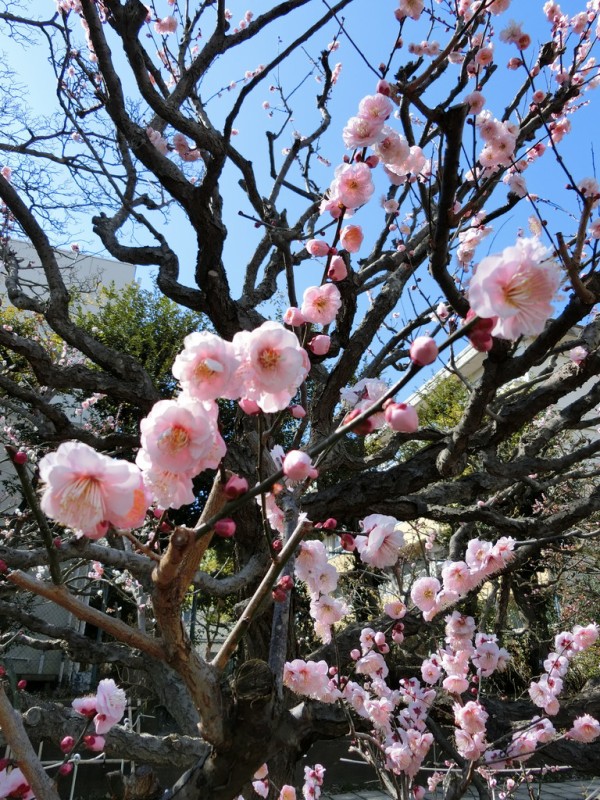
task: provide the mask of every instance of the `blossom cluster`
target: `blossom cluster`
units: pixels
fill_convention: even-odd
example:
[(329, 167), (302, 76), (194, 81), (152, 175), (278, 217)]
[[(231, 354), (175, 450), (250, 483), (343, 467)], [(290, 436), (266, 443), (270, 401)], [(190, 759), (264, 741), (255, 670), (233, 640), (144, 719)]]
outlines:
[(441, 569), (442, 582), (432, 576), (416, 579), (411, 590), (411, 599), (422, 612), (425, 620), (429, 621), (445, 608), (455, 603), (491, 575), (502, 569), (512, 559), (515, 542), (511, 537), (502, 537), (495, 544), (477, 539), (471, 540), (467, 547), (464, 561), (447, 562)]

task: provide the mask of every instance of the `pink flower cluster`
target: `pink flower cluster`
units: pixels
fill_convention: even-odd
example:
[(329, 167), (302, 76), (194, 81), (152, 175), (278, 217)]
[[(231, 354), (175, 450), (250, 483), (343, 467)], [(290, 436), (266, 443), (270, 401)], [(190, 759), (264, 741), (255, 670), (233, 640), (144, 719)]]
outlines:
[(442, 585), (437, 578), (427, 577), (417, 579), (411, 590), (411, 599), (422, 612), (425, 620), (429, 621), (445, 608), (455, 603), (491, 575), (500, 570), (512, 559), (515, 541), (509, 537), (503, 537), (494, 544), (474, 538), (469, 542), (465, 556), (465, 561), (447, 562), (442, 569)]
[(102, 679), (99, 684), (96, 695), (73, 700), (72, 705), (77, 712), (86, 717), (93, 717), (96, 734), (105, 734), (122, 719), (126, 707), (127, 699), (124, 691), (118, 687), (112, 679)]
[(126, 529), (138, 527), (143, 523), (150, 499), (145, 489), (141, 473), (135, 466), (123, 460), (113, 459), (98, 453), (87, 445), (79, 442), (64, 442), (56, 451), (43, 457), (39, 463), (40, 477), (45, 486), (41, 501), (41, 508), (48, 516), (92, 539), (98, 539), (105, 535), (110, 525)]
[(544, 709), (547, 714), (552, 715), (556, 714), (559, 709), (558, 697), (563, 687), (563, 678), (569, 667), (570, 659), (578, 653), (584, 651), (597, 641), (599, 634), (599, 627), (594, 623), (586, 626), (576, 625), (571, 632), (564, 631), (556, 635), (554, 642), (555, 650), (549, 654), (544, 663), (545, 672), (538, 681), (532, 682), (529, 689), (529, 694), (534, 704)]
[(331, 641), (331, 627), (341, 620), (348, 612), (346, 604), (332, 596), (337, 587), (338, 575), (336, 568), (328, 559), (327, 552), (322, 542), (317, 540), (309, 540), (303, 542), (295, 563), (295, 575), (305, 583), (311, 600), (310, 607), (310, 614), (313, 619), (316, 634), (326, 643)]
[(480, 262), (470, 283), (468, 297), (472, 310), (482, 318), (498, 318), (491, 335), (515, 341), (521, 335), (536, 335), (540, 333), (552, 311), (552, 301), (560, 282), (560, 268), (557, 262), (549, 257), (547, 250), (537, 238), (524, 238), (518, 240), (515, 246), (505, 248), (500, 255), (488, 256)]
[(393, 106), (389, 98), (380, 93), (364, 97), (360, 102), (357, 116), (351, 117), (348, 121), (342, 135), (345, 144), (348, 149), (362, 148), (373, 145), (383, 137), (383, 130), (385, 122), (393, 111)]
[(329, 675), (329, 667), (325, 661), (314, 662), (297, 659), (291, 662), (286, 662), (284, 669), (283, 683), (289, 689), (297, 694), (303, 695), (327, 703), (335, 703), (341, 695), (336, 683)]

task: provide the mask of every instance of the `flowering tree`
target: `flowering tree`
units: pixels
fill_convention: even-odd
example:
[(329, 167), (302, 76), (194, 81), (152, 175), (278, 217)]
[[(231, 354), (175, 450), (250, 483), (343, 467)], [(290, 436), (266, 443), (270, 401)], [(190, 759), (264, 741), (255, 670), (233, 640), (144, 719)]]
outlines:
[[(0, 688), (0, 724), (15, 757), (0, 773), (0, 795), (56, 798), (54, 783), (82, 747), (182, 770), (166, 798), (294, 797), (292, 765), (314, 740), (350, 735), (356, 752), (375, 766), (390, 794), (402, 799), (424, 795), (423, 763), (436, 743), (447, 766), (429, 780), (449, 799), (462, 797), (472, 783), (485, 799), (505, 766), (515, 771), (502, 790), (510, 794), (523, 764), (572, 763), (596, 773), (599, 759), (585, 746), (600, 734), (597, 691), (569, 697), (566, 687), (571, 663), (594, 646), (599, 628), (588, 618), (560, 631), (534, 597), (535, 576), (548, 551), (597, 534), (597, 407), (600, 399), (597, 255), (599, 185), (578, 160), (569, 164), (568, 136), (600, 79), (592, 51), (599, 34), (600, 3), (590, 0), (573, 14), (548, 1), (529, 31), (510, 19), (510, 0), (381, 2), (381, 37), (363, 41), (365, 2), (286, 0), (239, 19), (221, 1), (61, 0), (42, 17), (38, 3), (0, 11), (2, 26), (20, 45), (49, 48), (55, 107), (34, 118), (14, 80), (3, 104), (2, 245), (7, 297), (29, 322), (20, 330), (6, 323), (0, 332), (4, 361), (0, 382), (11, 461), (22, 483), (28, 508), (9, 522), (2, 545), (4, 644), (15, 638), (39, 649), (64, 648), (73, 659), (135, 670), (158, 702), (169, 708), (180, 733), (166, 737), (141, 736), (119, 725), (126, 704), (123, 689), (110, 677), (70, 708), (47, 703), (18, 714)], [(207, 329), (189, 334), (173, 364), (172, 398), (131, 353), (107, 344), (99, 330), (77, 320), (54, 248), (74, 223), (116, 259), (156, 270), (156, 285), (167, 298), (206, 317)], [(235, 602), (235, 619), (217, 651), (205, 657), (194, 648), (180, 618), (190, 588)], [(424, 427), (408, 396), (431, 372), (445, 366), (461, 380), (466, 401), (457, 418)], [(540, 640), (531, 680), (511, 694), (496, 673), (510, 666), (508, 642), (515, 618), (537, 628)], [(139, 432), (81, 424), (68, 410), (73, 392), (125, 405), (140, 419)], [(24, 592), (43, 598), (105, 633), (98, 642), (43, 619), (20, 601)], [(117, 574), (136, 616), (125, 620), (84, 601), (92, 586)], [(236, 569), (217, 579), (200, 567), (216, 536), (229, 541)], [(340, 47), (355, 54), (352, 98), (337, 127), (331, 112), (343, 105)], [(60, 742), (65, 760), (48, 774), (36, 760), (29, 738)], [(266, 123), (266, 155), (260, 157), (253, 132), (261, 99)], [(324, 770), (307, 769), (303, 795), (318, 798)], [(468, 375), (457, 353), (469, 343), (482, 368)], [(150, 798), (157, 788), (133, 777), (122, 792)], [(14, 241), (26, 237), (36, 251), (33, 265), (20, 258)], [(318, 78), (316, 109), (306, 106), (307, 77)], [(481, 242), (495, 230), (509, 237), (482, 253)], [(199, 500), (197, 477), (210, 475), (212, 490)], [(367, 584), (374, 588), (368, 613), (359, 599)], [(332, 540), (346, 556), (327, 558)], [(29, 266), (44, 277), (32, 287)], [(56, 336), (73, 357), (55, 351)], [(309, 618), (309, 635), (295, 635)]]

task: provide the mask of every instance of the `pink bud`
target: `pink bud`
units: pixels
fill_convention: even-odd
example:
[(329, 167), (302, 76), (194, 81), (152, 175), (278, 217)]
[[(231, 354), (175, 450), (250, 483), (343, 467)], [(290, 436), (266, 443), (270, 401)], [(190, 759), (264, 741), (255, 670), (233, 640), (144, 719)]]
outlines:
[(60, 743), (60, 748), (63, 753), (69, 753), (73, 748), (75, 741), (72, 736), (65, 736)]
[(382, 94), (386, 96), (391, 96), (391, 87), (388, 81), (382, 79), (378, 81), (376, 88), (376, 92)]
[(88, 735), (83, 738), (85, 744), (88, 749), (94, 752), (99, 752), (103, 750), (105, 745), (105, 739), (103, 736), (95, 735)]
[(284, 602), (287, 597), (287, 592), (283, 589), (277, 586), (272, 592), (272, 597), (275, 602)]
[(59, 537), (55, 537), (53, 540), (53, 544), (56, 549), (60, 549), (62, 545), (62, 539)]
[(356, 546), (353, 535), (346, 533), (340, 535), (340, 542), (341, 546), (345, 551), (352, 552), (356, 549)]
[(379, 158), (375, 155), (370, 155), (365, 159), (365, 163), (372, 169), (373, 169), (377, 166), (379, 162)]
[(271, 546), (274, 552), (279, 552), (282, 550), (283, 544), (282, 540), (277, 538), (272, 541)]
[(399, 644), (403, 642), (404, 638), (404, 624), (398, 621), (392, 630), (392, 638), (394, 643)]
[(23, 451), (19, 451), (14, 454), (13, 460), (17, 465), (21, 465), (25, 464), (28, 460), (27, 453)]
[(378, 646), (378, 648), (380, 653), (384, 655), (390, 652), (390, 648), (388, 644), (384, 643)]
[(237, 475), (232, 475), (226, 483), (223, 490), (225, 495), (229, 500), (233, 500), (239, 497), (248, 491), (248, 483), (246, 479)]
[(330, 262), (327, 275), (333, 281), (340, 281), (346, 279), (348, 272), (345, 262), (341, 256), (334, 256)]
[(58, 773), (62, 776), (66, 776), (70, 774), (73, 770), (73, 764), (69, 762), (60, 765), (58, 769)]
[(17, 682), (17, 688), (22, 691), (26, 689), (27, 685), (27, 681), (23, 679)]
[(318, 477), (318, 470), (313, 467), (310, 457), (306, 453), (296, 450), (291, 450), (285, 457), (283, 463), (283, 472), (290, 480), (297, 481), (301, 481), (309, 478), (313, 479)]
[(307, 346), (316, 356), (325, 356), (329, 351), (331, 343), (331, 339), (328, 335), (320, 334), (311, 338)]
[[(369, 417), (353, 427), (352, 432), (358, 435), (366, 435), (372, 432), (376, 429), (376, 423)], [(359, 416), (363, 412), (358, 409), (352, 409), (344, 418), (342, 422), (343, 425), (350, 423)]]
[(380, 631), (375, 633), (374, 640), (375, 644), (379, 647), (380, 646), (386, 642), (386, 638), (384, 633)]
[(438, 354), (438, 348), (434, 340), (428, 336), (419, 336), (411, 344), (409, 353), (412, 361), (419, 366), (425, 366), (434, 362)]
[(224, 518), (217, 521), (214, 526), (214, 531), (216, 535), (225, 538), (229, 538), (233, 537), (236, 531), (236, 525), (232, 518)]
[(389, 403), (385, 410), (385, 420), (393, 431), (405, 433), (413, 433), (418, 429), (419, 423), (417, 411), (410, 404), (400, 403)]
[(337, 527), (337, 520), (334, 518), (329, 518), (324, 522), (322, 524), (322, 528), (328, 530), (335, 530)]
[(8, 572), (9, 568), (6, 562), (2, 559), (0, 559), (0, 573), (4, 573)]
[(300, 310), (296, 307), (289, 307), (283, 315), (283, 319), (284, 323), (293, 327), (298, 327), (305, 323), (305, 320)]
[(306, 244), (306, 249), (310, 255), (315, 257), (326, 256), (329, 252), (329, 247), (328, 243), (321, 239), (309, 239)]
[(277, 584), (279, 588), (283, 589), (285, 591), (290, 591), (294, 586), (294, 580), (290, 575), (286, 575), (281, 577)]
[(361, 655), (361, 654), (360, 650), (356, 649), (352, 649), (350, 653), (350, 657), (354, 660), (356, 660), (360, 659)]
[[(476, 351), (483, 352), (488, 352), (493, 347), (493, 338), (491, 332), (495, 326), (497, 320), (496, 316), (491, 318), (482, 318), (477, 321), (467, 334), (471, 344)], [(468, 322), (476, 317), (475, 313), (470, 309), (464, 322)]]
[(289, 407), (289, 410), (292, 416), (296, 419), (301, 419), (305, 417), (307, 412), (302, 406), (298, 404), (294, 404)]
[(254, 401), (247, 398), (241, 398), (238, 402), (239, 407), (241, 408), (243, 412), (249, 415), (255, 415), (260, 413), (260, 408)]

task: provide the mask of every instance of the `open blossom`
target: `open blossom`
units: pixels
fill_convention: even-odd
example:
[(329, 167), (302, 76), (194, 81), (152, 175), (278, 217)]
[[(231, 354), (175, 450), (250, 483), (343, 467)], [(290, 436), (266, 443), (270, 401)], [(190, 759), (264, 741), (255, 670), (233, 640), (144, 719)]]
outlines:
[(6, 768), (0, 771), (0, 797), (5, 798), (19, 798), (19, 800), (34, 800), (34, 795), (29, 784), (22, 771), (17, 767), (10, 769)]
[(205, 332), (194, 332), (185, 337), (183, 350), (176, 356), (172, 370), (174, 377), (179, 380), (185, 393), (198, 400), (213, 400), (220, 398), (236, 399), (242, 394), (239, 376), (236, 371), (240, 365), (232, 344), (211, 333)]
[(285, 409), (308, 373), (310, 366), (307, 353), (300, 345), (296, 336), (277, 322), (267, 321), (251, 332), (243, 331), (234, 336), (233, 343), (237, 353), (242, 362), (242, 373), (244, 381), (244, 397), (256, 402), (263, 411), (270, 413)]
[(90, 538), (97, 538), (106, 532), (108, 523), (117, 525), (131, 512), (142, 488), (140, 471), (134, 465), (122, 460), (113, 459), (98, 453), (89, 446), (79, 442), (64, 442), (56, 451), (45, 456), (40, 462), (40, 477), (45, 486), (41, 502), (42, 509), (48, 516), (69, 527), (82, 532)]
[(97, 713), (94, 719), (95, 730), (97, 734), (105, 734), (116, 724), (122, 719), (127, 702), (125, 692), (116, 685), (114, 680), (110, 679), (102, 679), (99, 684), (96, 695), (96, 707)]
[(429, 611), (436, 605), (436, 597), (441, 588), (440, 582), (436, 578), (430, 577), (424, 577), (416, 580), (411, 590), (411, 598), (417, 607), (422, 611)]
[(136, 463), (142, 471), (144, 483), (153, 498), (161, 508), (172, 508), (176, 509), (194, 502), (193, 479), (194, 475), (193, 471), (187, 472), (177, 472), (161, 469), (160, 464), (154, 464), (146, 452), (140, 448), (136, 458)]
[(337, 287), (332, 284), (324, 284), (318, 287), (314, 286), (305, 290), (301, 308), (301, 312), (306, 321), (316, 324), (327, 325), (334, 321), (342, 303), (340, 292)]
[(178, 473), (198, 473), (208, 468), (216, 468), (225, 453), (225, 445), (218, 431), (216, 421), (216, 406), (210, 406), (182, 395), (175, 400), (163, 400), (156, 403), (146, 418), (141, 421), (140, 426), (142, 447), (152, 463), (160, 469)]
[(424, 8), (424, 4), (423, 0), (399, 0), (399, 8), (395, 10), (395, 15), (398, 20), (401, 20), (408, 17), (414, 20), (418, 20)]
[(367, 118), (359, 116), (354, 116), (349, 119), (343, 131), (342, 136), (345, 146), (349, 149), (365, 147), (375, 144), (382, 137), (383, 121), (377, 118)]
[(176, 31), (178, 23), (176, 18), (172, 16), (168, 16), (158, 20), (154, 23), (154, 27), (157, 33), (164, 35), (172, 33)]
[(363, 524), (366, 536), (360, 535), (355, 537), (356, 550), (358, 551), (363, 562), (375, 567), (382, 568), (394, 565), (398, 558), (398, 552), (404, 543), (404, 538), (401, 530), (397, 529), (398, 522), (395, 518), (374, 513), (363, 520)]
[(543, 330), (546, 321), (552, 312), (552, 300), (560, 282), (560, 269), (558, 263), (548, 258), (548, 252), (536, 238), (524, 238), (518, 240), (515, 246), (504, 249), (501, 254), (484, 258), (479, 264), (470, 284), (468, 297), (473, 311), (482, 318), (498, 317), (496, 324), (491, 335), (513, 340), (524, 334), (537, 335)]
[(600, 736), (600, 724), (597, 719), (588, 714), (584, 714), (574, 720), (572, 729), (567, 732), (567, 737), (578, 742), (588, 743), (593, 741)]
[(329, 190), (331, 201), (337, 204), (341, 204), (350, 209), (354, 209), (366, 203), (374, 192), (374, 185), (372, 179), (370, 166), (363, 162), (349, 164), (340, 164), (335, 171), (335, 176)]

